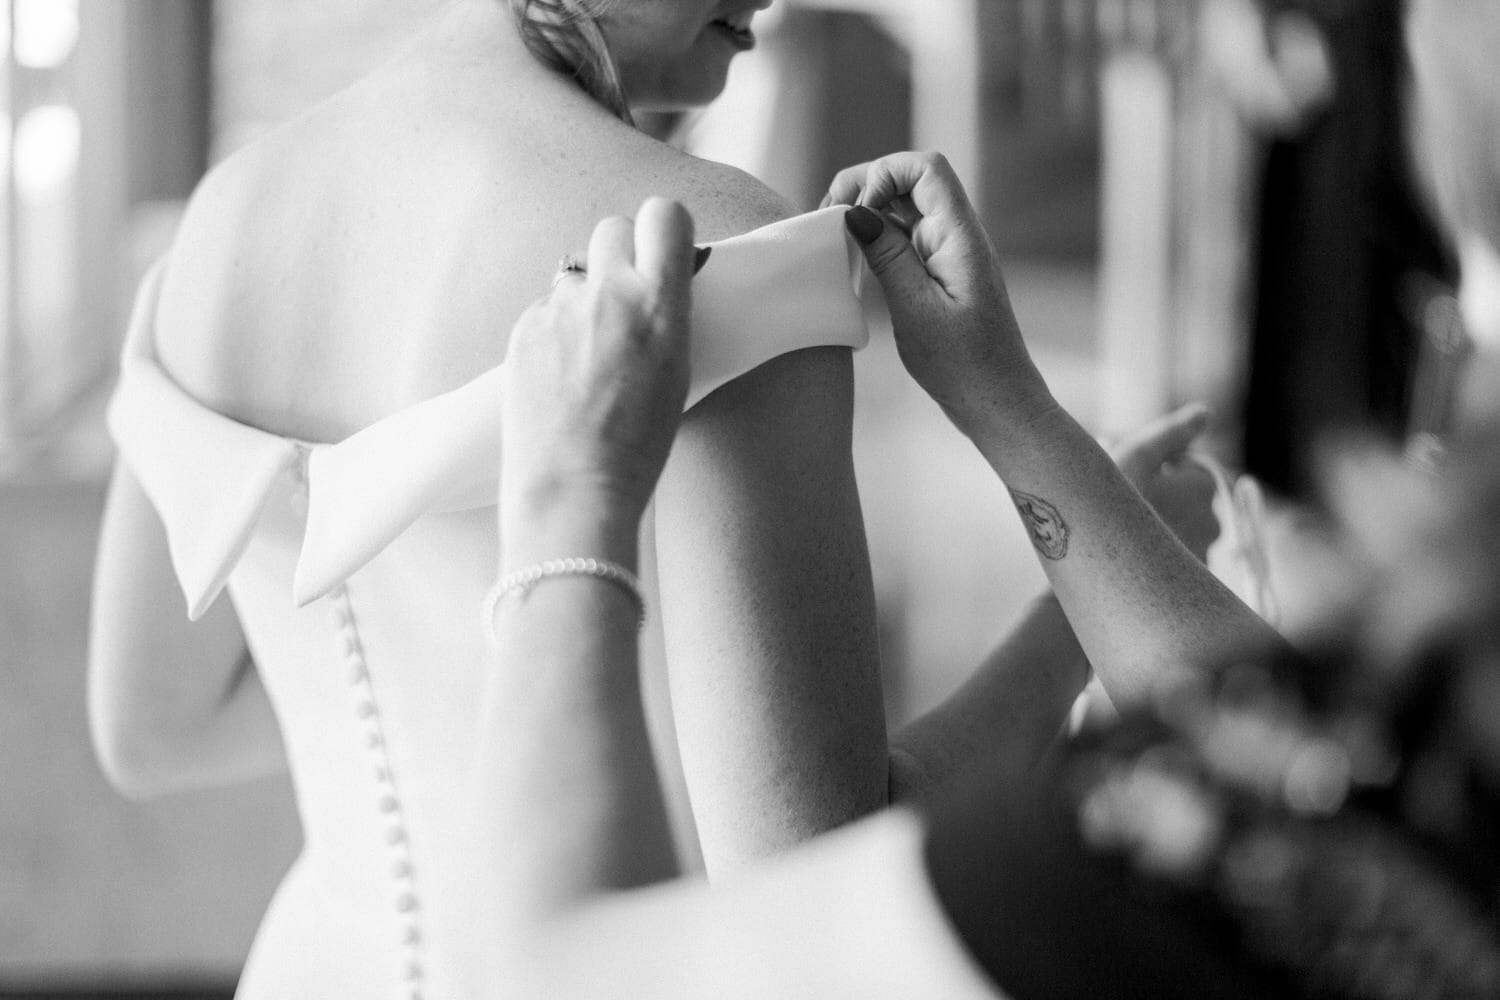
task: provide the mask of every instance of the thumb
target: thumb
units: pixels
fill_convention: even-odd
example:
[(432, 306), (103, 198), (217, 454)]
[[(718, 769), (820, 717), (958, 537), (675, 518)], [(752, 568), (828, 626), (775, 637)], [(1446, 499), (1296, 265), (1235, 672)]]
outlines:
[(864, 206), (855, 206), (845, 213), (845, 227), (860, 246), (872, 272), (880, 283), (891, 308), (895, 311), (911, 298), (923, 294), (932, 282), (932, 278), (906, 235), (899, 227), (888, 222), (878, 213)]

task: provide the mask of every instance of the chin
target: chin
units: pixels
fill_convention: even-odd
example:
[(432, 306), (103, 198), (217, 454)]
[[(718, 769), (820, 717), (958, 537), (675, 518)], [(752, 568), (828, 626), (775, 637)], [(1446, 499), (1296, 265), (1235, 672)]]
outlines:
[(659, 78), (642, 85), (626, 87), (632, 112), (655, 113), (692, 111), (707, 106), (723, 93), (727, 80), (727, 65), (721, 70), (700, 71), (669, 78)]
[(706, 107), (719, 95), (716, 93), (700, 96), (684, 96), (662, 97), (639, 101), (632, 99), (629, 103), (630, 110), (635, 113), (679, 113), (693, 111)]

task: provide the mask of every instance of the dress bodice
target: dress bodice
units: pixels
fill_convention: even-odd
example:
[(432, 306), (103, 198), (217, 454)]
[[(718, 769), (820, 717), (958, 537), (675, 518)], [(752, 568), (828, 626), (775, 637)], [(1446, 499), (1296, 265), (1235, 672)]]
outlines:
[[(302, 442), (237, 422), (201, 404), (169, 377), (156, 354), (156, 318), (165, 261), (147, 275), (137, 299), (108, 422), (122, 458), (159, 513), (190, 618), (200, 617), (227, 587), (282, 728), (305, 836), (304, 854), (273, 904), (242, 983), (241, 997), (424, 995), (422, 893), (452, 881), (458, 853), (459, 777), (473, 743), (485, 658), (478, 608), (496, 572), (495, 501), (500, 442), (498, 366), (448, 392), (403, 409), (336, 443)], [(726, 382), (785, 352), (819, 345), (863, 346), (867, 333), (855, 286), (859, 261), (836, 209), (796, 217), (720, 243), (694, 282), (691, 406)], [(257, 961), (265, 952), (307, 947), (308, 923), (333, 920), (354, 953), (324, 959), (348, 969), (347, 981), (278, 976), (286, 956)]]

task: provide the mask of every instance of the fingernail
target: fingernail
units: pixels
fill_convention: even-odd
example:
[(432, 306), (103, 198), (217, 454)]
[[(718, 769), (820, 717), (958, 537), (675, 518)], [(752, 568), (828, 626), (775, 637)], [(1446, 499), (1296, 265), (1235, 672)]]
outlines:
[(708, 246), (704, 246), (695, 248), (695, 261), (692, 274), (696, 275), (704, 268), (712, 252), (712, 247)]
[(875, 212), (863, 206), (856, 206), (845, 213), (845, 224), (848, 231), (863, 245), (870, 245), (881, 236), (885, 227), (884, 220)]

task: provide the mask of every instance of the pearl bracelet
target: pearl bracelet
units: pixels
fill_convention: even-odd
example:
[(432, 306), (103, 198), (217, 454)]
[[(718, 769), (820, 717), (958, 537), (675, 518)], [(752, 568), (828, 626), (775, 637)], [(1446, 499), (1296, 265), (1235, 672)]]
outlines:
[(589, 557), (573, 557), (540, 562), (508, 574), (498, 580), (488, 593), (483, 604), (482, 619), (486, 637), (492, 647), (497, 645), (494, 623), (494, 616), (500, 601), (514, 592), (524, 597), (539, 583), (545, 580), (574, 576), (590, 577), (606, 581), (619, 587), (631, 598), (637, 609), (638, 628), (644, 625), (646, 618), (646, 605), (639, 578), (631, 571), (618, 563)]

